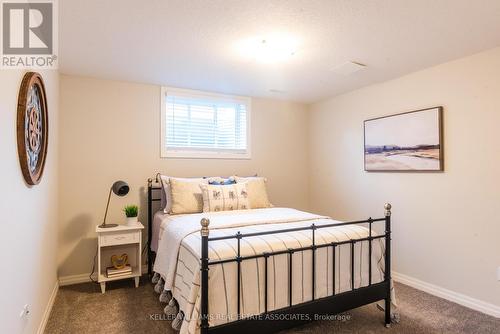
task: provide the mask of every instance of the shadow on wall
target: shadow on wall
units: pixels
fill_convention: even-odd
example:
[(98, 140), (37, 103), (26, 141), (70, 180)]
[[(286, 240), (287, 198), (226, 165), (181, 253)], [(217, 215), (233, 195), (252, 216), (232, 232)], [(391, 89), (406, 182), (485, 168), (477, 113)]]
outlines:
[[(65, 268), (65, 271), (72, 273), (71, 275), (87, 274), (91, 272), (92, 268), (94, 255), (97, 248), (97, 240), (96, 236), (91, 238), (81, 238), (78, 242), (73, 248), (66, 258), (61, 261), (59, 268)], [(68, 275), (66, 274), (68, 273), (59, 271), (58, 274), (59, 277)], [(83, 264), (81, 263), (77, 263), (75, 259), (85, 259)], [(92, 254), (88, 254), (89, 250), (90, 249), (94, 250)]]
[[(58, 277), (65, 276), (69, 273), (72, 275), (87, 274), (92, 271), (93, 261), (97, 247), (97, 236), (95, 232), (95, 226), (101, 223), (95, 221), (90, 214), (80, 214), (71, 219), (69, 223), (65, 224), (65, 228), (62, 232), (62, 237), (65, 243), (73, 245), (72, 250), (66, 254), (65, 258), (61, 259), (59, 263)], [(146, 264), (147, 256), (147, 238), (148, 228), (147, 223), (148, 213), (147, 209), (148, 205), (147, 200), (147, 187), (142, 186), (138, 189), (139, 201), (139, 220), (145, 227), (142, 234), (143, 239), (142, 260), (143, 264)], [(64, 267), (64, 272), (59, 271)], [(89, 237), (89, 230), (91, 233)]]
[[(92, 230), (95, 223), (90, 214), (80, 214), (70, 220), (69, 224), (65, 224), (65, 228), (62, 233), (65, 243), (69, 243), (74, 244), (72, 251), (67, 254), (66, 258), (60, 260), (58, 274), (59, 277), (67, 275), (65, 273), (61, 273), (59, 268), (65, 268), (65, 271), (73, 273), (79, 273), (78, 268), (82, 265), (75, 263), (75, 259), (81, 259), (83, 254), (87, 253), (89, 249), (96, 249), (97, 245), (97, 237), (87, 238), (83, 237), (89, 232), (87, 231)], [(88, 259), (88, 272), (90, 272), (92, 268), (92, 259), (87, 257)]]
[(93, 224), (91, 216), (88, 214), (80, 214), (70, 220), (69, 224), (67, 224), (64, 231), (63, 230), (65, 240), (71, 242), (71, 241), (80, 240), (86, 233)]

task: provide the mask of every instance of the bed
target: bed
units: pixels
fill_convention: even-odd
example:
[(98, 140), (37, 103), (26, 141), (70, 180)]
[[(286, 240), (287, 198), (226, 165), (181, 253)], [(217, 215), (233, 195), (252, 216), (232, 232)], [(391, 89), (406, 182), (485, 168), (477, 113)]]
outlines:
[[(351, 222), (342, 222), (323, 216), (288, 208), (270, 208), (171, 215), (153, 211), (153, 203), (160, 199), (153, 193), (161, 189), (149, 179), (148, 184), (148, 270), (161, 278), (162, 290), (169, 293), (169, 305), (174, 306), (181, 334), (252, 332), (271, 333), (317, 319), (324, 315), (337, 314), (362, 305), (382, 301), (385, 311), (385, 324), (389, 327), (391, 320), (390, 233), (391, 205), (386, 203), (384, 217)], [(381, 233), (375, 233), (373, 226), (379, 222), (386, 229)]]

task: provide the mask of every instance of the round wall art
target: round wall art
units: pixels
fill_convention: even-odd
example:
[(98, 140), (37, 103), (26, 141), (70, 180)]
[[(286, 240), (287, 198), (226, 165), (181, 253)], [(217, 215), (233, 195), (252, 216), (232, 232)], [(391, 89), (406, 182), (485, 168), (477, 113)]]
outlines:
[(37, 72), (27, 72), (23, 78), (18, 98), (17, 117), (17, 141), (19, 158), (22, 171), (26, 183), (30, 185), (35, 185), (40, 182), (43, 172), (46, 159), (48, 142), (48, 117), (46, 93), (42, 77)]

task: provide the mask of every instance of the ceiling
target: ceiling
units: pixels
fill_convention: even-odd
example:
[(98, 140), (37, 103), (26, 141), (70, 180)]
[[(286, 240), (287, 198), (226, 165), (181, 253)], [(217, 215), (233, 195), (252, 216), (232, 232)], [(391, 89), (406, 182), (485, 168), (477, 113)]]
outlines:
[[(178, 0), (65, 0), (59, 2), (60, 12), (59, 34), (60, 68), (62, 73), (171, 86), (242, 95), (276, 98), (309, 103), (377, 82), (387, 80), (421, 69), (500, 45), (500, 0), (306, 0)], [(273, 63), (262, 63), (243, 57), (235, 51), (235, 44), (245, 39), (265, 36), (271, 33), (286, 33), (296, 39), (297, 47), (295, 54), (283, 62)], [(350, 60), (368, 65), (364, 70), (348, 75), (343, 75), (332, 70)]]

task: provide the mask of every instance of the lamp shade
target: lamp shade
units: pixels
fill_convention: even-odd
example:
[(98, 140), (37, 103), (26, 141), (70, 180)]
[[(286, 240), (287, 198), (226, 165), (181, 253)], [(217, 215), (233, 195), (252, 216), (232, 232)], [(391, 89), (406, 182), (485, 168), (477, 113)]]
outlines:
[(109, 191), (108, 199), (106, 207), (103, 223), (98, 227), (103, 228), (117, 227), (117, 224), (106, 224), (106, 219), (107, 215), (112, 192), (118, 196), (122, 197), (128, 194), (129, 190), (129, 188), (128, 184), (124, 181), (115, 181)]
[(112, 189), (113, 193), (117, 195), (118, 196), (123, 196), (127, 195), (129, 191), (129, 187), (127, 183), (124, 181), (117, 181), (113, 184)]

